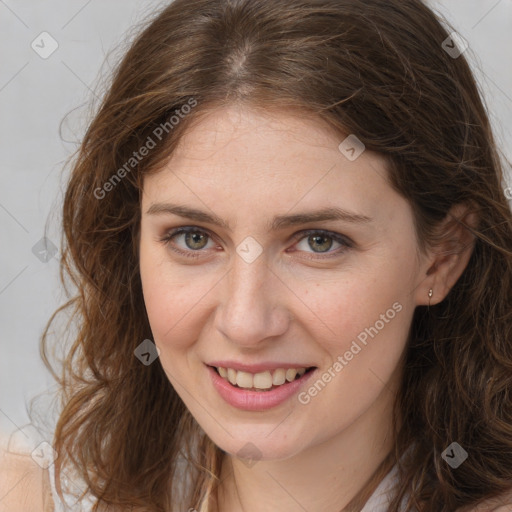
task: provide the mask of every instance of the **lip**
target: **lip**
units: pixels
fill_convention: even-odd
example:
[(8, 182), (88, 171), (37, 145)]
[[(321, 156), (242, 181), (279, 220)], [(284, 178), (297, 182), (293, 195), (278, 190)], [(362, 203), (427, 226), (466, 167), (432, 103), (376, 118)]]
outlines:
[(224, 360), (222, 361), (217, 361), (206, 363), (209, 366), (229, 368), (239, 371), (245, 371), (251, 373), (257, 373), (267, 371), (272, 371), (280, 368), (285, 369), (295, 368), (293, 369), (306, 368), (306, 369), (316, 366), (311, 364), (293, 363), (264, 362), (257, 364), (246, 364), (233, 361)]
[[(247, 411), (264, 411), (280, 405), (296, 394), (307, 382), (316, 371), (317, 367), (313, 369), (294, 381), (289, 382), (269, 391), (250, 391), (235, 387), (219, 375), (213, 367), (206, 365), (208, 371), (213, 384), (219, 394), (227, 403), (236, 408)], [(283, 368), (283, 366), (276, 366), (276, 368)], [(254, 364), (249, 367), (254, 368)], [(294, 368), (298, 366), (288, 366)]]

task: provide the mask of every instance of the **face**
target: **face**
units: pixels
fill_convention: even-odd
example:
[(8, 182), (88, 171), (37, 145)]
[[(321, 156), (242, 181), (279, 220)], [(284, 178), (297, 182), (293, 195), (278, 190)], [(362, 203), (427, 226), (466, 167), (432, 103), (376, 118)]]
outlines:
[(214, 111), (187, 132), (169, 161), (158, 173), (146, 177), (141, 208), (140, 269), (146, 308), (161, 363), (172, 384), (202, 428), (220, 448), (234, 455), (250, 443), (256, 446), (262, 459), (286, 458), (340, 435), (361, 417), (378, 407), (379, 397), (391, 391), (416, 305), (414, 291), (424, 275), (415, 237), (411, 207), (388, 183), (384, 161), (376, 153), (350, 151), (350, 141), (331, 132), (318, 121), (284, 112), (262, 114), (254, 110), (232, 107)]

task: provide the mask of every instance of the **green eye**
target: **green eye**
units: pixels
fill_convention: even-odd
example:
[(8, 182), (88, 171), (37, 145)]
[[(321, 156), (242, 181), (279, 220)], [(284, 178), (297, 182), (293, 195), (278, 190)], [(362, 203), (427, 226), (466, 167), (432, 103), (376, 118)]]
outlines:
[[(295, 234), (293, 238), (296, 242), (295, 247), (299, 247), (299, 251), (319, 256), (308, 256), (309, 259), (319, 259), (338, 256), (343, 253), (348, 249), (353, 247), (352, 241), (343, 235), (325, 230), (307, 230)], [(160, 241), (166, 245), (175, 252), (183, 256), (193, 258), (201, 257), (202, 249), (207, 249), (208, 242), (212, 239), (212, 235), (205, 230), (194, 226), (186, 226), (174, 229), (165, 235)], [(183, 235), (181, 247), (174, 241)], [(332, 251), (331, 250), (334, 244), (340, 245)], [(304, 244), (302, 248), (298, 246)], [(296, 252), (296, 248), (291, 252)]]
[[(161, 240), (164, 244), (169, 246), (174, 251), (181, 255), (188, 257), (195, 258), (199, 257), (201, 250), (205, 248), (209, 239), (211, 238), (207, 232), (196, 227), (180, 227), (166, 234)], [(184, 235), (185, 248), (176, 247), (174, 241), (174, 240), (183, 235)]]
[(208, 235), (197, 232), (188, 232), (183, 234), (185, 235), (184, 238), (185, 243), (189, 249), (196, 250), (202, 249), (206, 246), (207, 240)]
[[(312, 249), (313, 254), (335, 256), (345, 251), (353, 246), (352, 242), (346, 237), (340, 234), (322, 230), (310, 230), (298, 233), (295, 238), (300, 242), (295, 246), (307, 253), (312, 253), (306, 249)], [(338, 250), (330, 251), (334, 244), (339, 244)], [(301, 249), (300, 244), (304, 244)]]
[(306, 239), (309, 245), (313, 250), (318, 249), (321, 253), (329, 251), (333, 244), (333, 238), (323, 235), (311, 235)]

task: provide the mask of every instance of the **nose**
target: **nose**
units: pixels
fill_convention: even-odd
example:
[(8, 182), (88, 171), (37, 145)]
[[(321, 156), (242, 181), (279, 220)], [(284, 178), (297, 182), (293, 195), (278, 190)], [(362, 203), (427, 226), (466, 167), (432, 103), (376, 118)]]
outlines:
[(271, 339), (282, 335), (288, 330), (290, 314), (285, 304), (285, 294), (290, 292), (276, 274), (268, 265), (263, 253), (254, 261), (249, 264), (236, 254), (231, 268), (222, 283), (220, 294), (220, 301), (216, 311), (215, 326), (231, 343), (247, 348), (259, 347)]

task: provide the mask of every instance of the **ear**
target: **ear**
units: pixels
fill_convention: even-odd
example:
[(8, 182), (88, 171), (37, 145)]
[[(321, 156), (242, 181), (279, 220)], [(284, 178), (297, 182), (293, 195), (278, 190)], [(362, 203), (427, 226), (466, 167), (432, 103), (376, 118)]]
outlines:
[[(435, 241), (433, 245), (421, 259), (420, 277), (421, 281), (415, 289), (416, 305), (434, 305), (440, 303), (447, 295), (462, 274), (469, 261), (475, 245), (475, 236), (471, 233), (471, 229), (476, 229), (478, 225), (478, 218), (476, 214), (471, 212), (470, 208), (466, 205), (459, 204), (452, 207), (445, 218), (436, 229)], [(432, 290), (432, 297), (429, 297), (429, 290)]]

